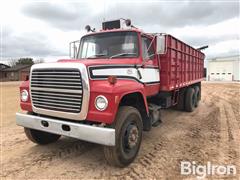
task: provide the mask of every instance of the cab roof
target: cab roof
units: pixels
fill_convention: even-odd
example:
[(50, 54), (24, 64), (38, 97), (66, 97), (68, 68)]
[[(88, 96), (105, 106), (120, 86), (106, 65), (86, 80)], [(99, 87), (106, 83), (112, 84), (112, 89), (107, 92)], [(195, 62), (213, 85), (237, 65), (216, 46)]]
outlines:
[(143, 33), (143, 31), (139, 29), (135, 28), (118, 28), (114, 29), (111, 29), (101, 30), (94, 32), (87, 33), (86, 35), (83, 36), (98, 34), (102, 33), (113, 32), (132, 32)]

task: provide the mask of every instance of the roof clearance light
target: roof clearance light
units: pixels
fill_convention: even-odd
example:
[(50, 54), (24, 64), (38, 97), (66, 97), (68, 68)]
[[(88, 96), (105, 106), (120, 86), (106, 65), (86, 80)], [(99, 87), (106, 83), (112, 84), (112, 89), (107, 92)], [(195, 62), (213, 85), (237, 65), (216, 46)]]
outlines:
[(125, 22), (126, 26), (131, 26), (131, 20), (130, 19), (126, 19)]
[(89, 32), (91, 31), (91, 29), (90, 25), (86, 25), (85, 28), (86, 31)]

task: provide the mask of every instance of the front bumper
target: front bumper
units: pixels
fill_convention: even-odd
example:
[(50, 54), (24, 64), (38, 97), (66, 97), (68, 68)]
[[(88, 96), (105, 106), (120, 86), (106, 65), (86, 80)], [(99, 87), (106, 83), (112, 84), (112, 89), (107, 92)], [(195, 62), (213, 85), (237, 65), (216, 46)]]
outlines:
[[(72, 122), (65, 121), (52, 118), (41, 117), (39, 116), (31, 115), (16, 113), (16, 121), (17, 125), (25, 127), (42, 131), (57, 134), (62, 135), (87, 141), (99, 144), (110, 146), (114, 146), (115, 144), (115, 129), (110, 128), (98, 127)], [(48, 126), (45, 125), (48, 124)]]

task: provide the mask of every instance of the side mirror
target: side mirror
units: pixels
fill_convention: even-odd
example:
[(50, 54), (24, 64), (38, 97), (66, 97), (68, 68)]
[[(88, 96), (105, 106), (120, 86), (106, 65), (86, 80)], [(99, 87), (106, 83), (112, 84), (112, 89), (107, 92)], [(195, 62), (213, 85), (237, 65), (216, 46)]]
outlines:
[(165, 52), (165, 36), (163, 35), (157, 35), (157, 41), (156, 50), (156, 54), (165, 54), (166, 50)]
[(69, 45), (69, 57), (72, 58), (77, 59), (79, 44), (80, 44), (80, 40), (78, 40), (76, 41), (70, 42)]

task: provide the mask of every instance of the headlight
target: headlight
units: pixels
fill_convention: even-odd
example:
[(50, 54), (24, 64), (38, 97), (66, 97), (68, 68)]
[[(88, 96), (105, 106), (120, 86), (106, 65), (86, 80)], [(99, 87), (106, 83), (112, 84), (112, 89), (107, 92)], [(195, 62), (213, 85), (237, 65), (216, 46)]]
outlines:
[(21, 91), (21, 101), (26, 102), (28, 99), (28, 95), (29, 97), (28, 91), (24, 89), (24, 90)]
[(100, 95), (96, 97), (95, 102), (95, 106), (99, 111), (103, 111), (107, 108), (108, 104), (108, 101), (106, 97), (101, 95)]

